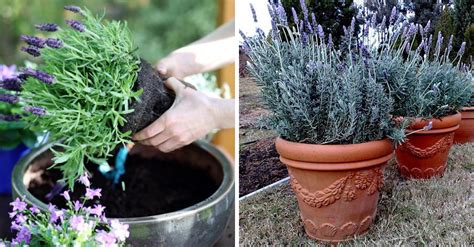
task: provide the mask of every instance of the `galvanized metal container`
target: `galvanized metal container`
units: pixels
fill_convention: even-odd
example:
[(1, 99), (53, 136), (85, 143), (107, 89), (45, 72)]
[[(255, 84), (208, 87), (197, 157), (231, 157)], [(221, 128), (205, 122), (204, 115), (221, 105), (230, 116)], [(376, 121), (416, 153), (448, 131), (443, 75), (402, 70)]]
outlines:
[[(162, 159), (178, 160), (182, 162), (188, 161), (191, 166), (206, 169), (211, 177), (220, 184), (216, 192), (205, 200), (187, 208), (177, 211), (160, 215), (132, 218), (119, 218), (121, 222), (129, 224), (130, 235), (126, 245), (137, 246), (212, 246), (221, 236), (230, 217), (234, 203), (234, 170), (233, 165), (223, 153), (213, 146), (203, 141), (198, 141), (177, 151), (165, 154), (151, 147), (137, 145), (131, 150), (130, 154), (137, 154), (144, 157), (154, 157), (158, 156)], [(47, 210), (47, 205), (36, 198), (29, 192), (26, 186), (31, 178), (32, 170), (46, 168), (52, 164), (49, 148), (55, 144), (50, 143), (33, 150), (19, 161), (15, 166), (12, 179), (12, 193), (14, 197), (24, 195), (27, 202), (38, 207), (43, 210)]]

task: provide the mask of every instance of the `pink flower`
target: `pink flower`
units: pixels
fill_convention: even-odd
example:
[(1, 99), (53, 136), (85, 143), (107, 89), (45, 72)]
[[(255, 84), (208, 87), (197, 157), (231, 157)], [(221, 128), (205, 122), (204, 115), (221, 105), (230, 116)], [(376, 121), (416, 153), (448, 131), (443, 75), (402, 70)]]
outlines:
[(95, 197), (100, 198), (101, 196), (101, 189), (94, 189), (86, 188), (86, 193), (85, 195), (87, 199), (93, 199)]
[(90, 182), (86, 173), (84, 175), (80, 176), (79, 181), (84, 185), (87, 187), (90, 187)]
[(117, 246), (115, 235), (111, 233), (107, 233), (107, 232), (103, 230), (99, 230), (96, 235), (95, 239), (100, 243), (100, 246)]
[(30, 211), (35, 214), (41, 213), (40, 212), (40, 211), (37, 206), (33, 205), (35, 206), (30, 207)]
[(89, 214), (93, 214), (99, 216), (101, 216), (102, 215), (104, 210), (105, 210), (105, 207), (101, 205), (95, 205), (94, 208), (89, 208), (91, 207), (86, 208), (86, 210)]
[(11, 211), (22, 211), (26, 209), (27, 206), (28, 205), (19, 198), (15, 198), (17, 199), (13, 202), (9, 204), (13, 207), (13, 210)]
[(74, 209), (75, 211), (79, 211), (83, 206), (79, 201), (74, 201)]
[(70, 219), (69, 221), (72, 228), (73, 229), (79, 232), (84, 231), (88, 226), (85, 222), (83, 216), (81, 216), (73, 215)]
[(125, 224), (121, 224), (118, 220), (114, 219), (116, 220), (111, 220), (112, 233), (116, 236), (119, 241), (125, 241), (129, 236), (129, 230), (128, 232), (129, 225)]
[(68, 201), (70, 201), (70, 197), (69, 192), (67, 189), (66, 191), (64, 191), (61, 195)]

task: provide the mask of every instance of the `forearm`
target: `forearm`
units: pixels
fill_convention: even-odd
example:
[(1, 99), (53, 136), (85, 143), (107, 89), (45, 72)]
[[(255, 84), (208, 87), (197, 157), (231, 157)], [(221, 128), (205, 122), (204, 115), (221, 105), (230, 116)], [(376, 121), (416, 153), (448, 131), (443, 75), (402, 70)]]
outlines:
[(223, 129), (234, 128), (235, 124), (235, 100), (233, 99), (212, 99), (215, 101), (212, 103), (213, 109), (212, 109), (214, 117), (216, 120), (216, 127), (219, 129)]

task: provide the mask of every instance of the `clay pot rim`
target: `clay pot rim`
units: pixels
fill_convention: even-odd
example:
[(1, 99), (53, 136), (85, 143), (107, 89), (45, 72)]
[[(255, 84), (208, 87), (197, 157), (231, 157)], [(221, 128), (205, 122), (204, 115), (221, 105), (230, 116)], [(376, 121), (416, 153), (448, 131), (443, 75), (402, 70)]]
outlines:
[(309, 170), (348, 170), (364, 168), (382, 164), (393, 157), (394, 146), (390, 140), (386, 139), (356, 144), (310, 144), (287, 141), (280, 137), (275, 140), (276, 149), (280, 155), (280, 160), (289, 166)]
[(427, 125), (432, 121), (432, 130), (425, 130), (415, 133), (418, 134), (433, 134), (449, 132), (453, 131), (459, 128), (459, 124), (461, 121), (461, 112), (456, 112), (458, 113), (438, 118), (424, 119), (420, 118), (416, 118), (414, 122), (408, 128), (408, 130), (419, 130), (423, 128)]
[(468, 107), (464, 107), (460, 110), (463, 111), (474, 111), (474, 106), (470, 106)]

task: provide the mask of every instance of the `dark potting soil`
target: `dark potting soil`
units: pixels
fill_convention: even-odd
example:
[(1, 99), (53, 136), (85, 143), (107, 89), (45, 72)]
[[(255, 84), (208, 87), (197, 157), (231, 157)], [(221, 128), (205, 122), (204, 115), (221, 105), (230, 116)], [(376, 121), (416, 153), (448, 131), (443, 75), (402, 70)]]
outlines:
[(141, 60), (141, 69), (138, 74), (137, 80), (134, 85), (134, 92), (140, 89), (144, 89), (140, 97), (140, 101), (135, 101), (131, 103), (129, 108), (135, 111), (126, 115), (125, 118), (127, 122), (121, 129), (122, 132), (132, 131), (132, 134), (137, 132), (149, 125), (161, 116), (166, 110), (170, 108), (174, 101), (175, 97), (174, 93), (167, 88), (166, 87), (162, 79), (148, 62), (142, 59)]
[[(165, 162), (154, 159), (146, 159), (132, 154), (126, 161), (126, 172), (121, 179), (125, 185), (125, 191), (122, 190), (121, 181), (115, 188), (111, 181), (104, 177), (97, 169), (97, 164), (87, 164), (87, 168), (93, 175), (90, 180), (92, 188), (101, 188), (102, 197), (96, 203), (100, 202), (104, 206), (107, 217), (120, 218), (136, 217), (156, 215), (176, 211), (191, 206), (204, 200), (210, 196), (217, 190), (218, 186), (206, 171), (192, 168), (178, 163)], [(50, 202), (45, 197), (51, 191), (56, 181), (62, 177), (58, 169), (48, 169), (42, 176), (41, 183), (35, 180), (29, 184), (29, 191), (36, 197), (46, 203), (51, 203), (61, 208), (66, 208), (66, 200), (60, 195), (56, 195)], [(76, 183), (74, 189), (70, 194), (72, 200), (76, 200), (85, 194), (85, 188), (82, 184)]]
[(279, 155), (276, 150), (274, 142), (275, 138), (266, 138), (246, 146), (240, 151), (239, 172), (239, 195), (242, 196), (264, 187), (284, 178), (288, 176), (287, 168), (279, 159)]

